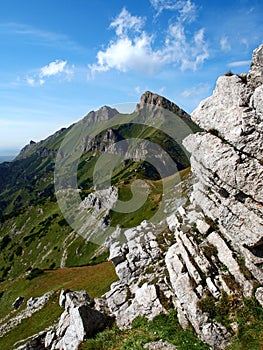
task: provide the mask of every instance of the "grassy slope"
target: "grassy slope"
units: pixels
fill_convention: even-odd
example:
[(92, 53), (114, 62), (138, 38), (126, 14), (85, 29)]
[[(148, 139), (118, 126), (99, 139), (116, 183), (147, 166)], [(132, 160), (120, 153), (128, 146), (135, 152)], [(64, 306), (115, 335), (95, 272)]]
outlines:
[[(145, 344), (151, 341), (155, 341), (161, 339), (176, 345), (178, 350), (208, 350), (209, 346), (205, 345), (199, 340), (191, 329), (184, 331), (179, 324), (174, 310), (170, 310), (169, 316), (163, 315), (157, 316), (152, 322), (148, 322), (143, 318), (137, 318), (133, 324), (133, 328), (122, 332), (116, 327), (104, 331), (92, 339), (89, 339), (82, 343), (80, 350), (143, 350)], [(237, 322), (239, 326), (239, 330), (232, 343), (226, 350), (263, 350), (263, 309), (253, 300), (246, 300), (245, 307), (240, 309), (235, 310)]]
[(74, 289), (78, 290), (83, 289), (87, 290), (91, 297), (99, 296), (105, 293), (110, 285), (116, 278), (115, 270), (111, 262), (105, 262), (98, 265), (50, 270), (44, 271), (44, 274), (39, 276), (32, 280), (28, 280), (24, 277), (19, 277), (12, 281), (6, 281), (0, 284), (0, 292), (4, 292), (4, 293), (1, 299), (0, 319), (6, 315), (13, 309), (12, 304), (18, 296), (24, 296), (25, 299), (29, 299), (32, 296), (39, 296), (51, 290), (70, 289)]
[(12, 309), (12, 302), (19, 296), (24, 296), (25, 300), (21, 308), (25, 307), (26, 301), (32, 296), (40, 296), (48, 291), (53, 290), (56, 292), (45, 307), (41, 310), (33, 315), (30, 319), (26, 319), (17, 327), (0, 339), (0, 348), (7, 350), (12, 349), (12, 345), (18, 341), (26, 338), (40, 331), (53, 324), (58, 318), (62, 311), (58, 304), (58, 298), (60, 290), (63, 289), (86, 290), (92, 298), (102, 296), (109, 288), (112, 282), (117, 279), (113, 265), (109, 261), (95, 266), (82, 267), (58, 269), (53, 271), (45, 271), (44, 274), (29, 281), (24, 278), (19, 278), (13, 281), (9, 281), (5, 282), (0, 285), (0, 292), (4, 292), (0, 303), (1, 307), (0, 312), (0, 317), (6, 316)]
[(63, 217), (56, 202), (51, 201), (47, 199), (42, 205), (31, 206), (21, 213), (8, 220), (0, 226), (0, 234), (2, 237), (7, 236), (12, 237), (11, 241), (1, 250), (0, 259), (0, 277), (5, 278), (10, 277), (15, 278), (30, 268), (35, 267), (46, 269), (59, 267), (64, 249), (63, 245), (66, 239), (67, 245), (68, 257), (66, 261), (66, 266), (70, 267), (75, 266), (81, 266), (95, 263), (91, 259), (98, 246), (89, 242), (85, 242), (83, 238), (71, 232), (72, 231)]
[(169, 315), (164, 315), (162, 314), (156, 317), (152, 322), (147, 322), (146, 318), (138, 317), (133, 323), (133, 328), (122, 332), (115, 327), (114, 327), (99, 334), (93, 339), (88, 339), (81, 345), (80, 350), (143, 350), (144, 344), (161, 339), (177, 346), (177, 350), (207, 350), (210, 348), (200, 341), (191, 329), (184, 331), (180, 326), (174, 310), (170, 310)]

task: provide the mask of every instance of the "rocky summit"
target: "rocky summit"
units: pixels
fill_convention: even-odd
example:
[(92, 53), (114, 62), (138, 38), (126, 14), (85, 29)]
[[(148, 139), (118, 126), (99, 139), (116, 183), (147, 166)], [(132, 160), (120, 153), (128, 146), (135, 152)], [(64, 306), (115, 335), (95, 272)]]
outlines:
[[(172, 111), (189, 122), (197, 124), (196, 133), (190, 133), (183, 141), (183, 145), (190, 154), (191, 171), (186, 165), (180, 173), (180, 182), (172, 182), (174, 174), (163, 180), (171, 183), (169, 198), (163, 198), (165, 217), (158, 222), (142, 219), (139, 224), (128, 226), (122, 225), (120, 220), (102, 247), (93, 248), (89, 262), (97, 263), (96, 258), (106, 251), (116, 273), (116, 278), (109, 288), (104, 288), (101, 298), (91, 298), (89, 290), (80, 290), (81, 280), (76, 281), (76, 292), (63, 287), (59, 297), (60, 313), (55, 308), (54, 296), (59, 290), (48, 291), (39, 285), (48, 272), (51, 280), (53, 271), (45, 272), (37, 278), (36, 273), (41, 274), (38, 269), (27, 271), (27, 278), (36, 278), (37, 283), (34, 288), (44, 296), (31, 297), (27, 302), (20, 289), (16, 292), (11, 312), (0, 320), (0, 340), (22, 322), (45, 310), (51, 301), (57, 317), (46, 326), (16, 343), (13, 349), (57, 349), (61, 350), (94, 349), (105, 349), (105, 345), (119, 341), (127, 349), (185, 349), (212, 349), (217, 350), (262, 349), (263, 291), (263, 66), (263, 45), (254, 50), (250, 72), (239, 76), (231, 73), (219, 77), (212, 96), (202, 101), (190, 117), (177, 106), (166, 99), (150, 92), (143, 94), (136, 110), (138, 114), (147, 104), (151, 106), (150, 110), (161, 107)], [(88, 228), (96, 232), (113, 223), (112, 210), (123, 187), (116, 188), (117, 179), (122, 186), (127, 183), (131, 173), (136, 173), (144, 167), (130, 168), (127, 175), (127, 161), (118, 171), (118, 177), (122, 170), (125, 176), (115, 178), (115, 183), (107, 190), (97, 192), (93, 189), (83, 193), (80, 209), (98, 211), (107, 203), (107, 221), (101, 213), (102, 224)], [(114, 147), (112, 140), (123, 139), (127, 131), (120, 128), (108, 130), (94, 141), (84, 140), (84, 150), (90, 153), (88, 158), (82, 159), (80, 166), (96, 158), (96, 152)], [(78, 255), (81, 248), (72, 231), (63, 241), (62, 248), (52, 248), (58, 253), (64, 247), (62, 268), (71, 256), (71, 248)], [(101, 113), (92, 112), (89, 117), (101, 121), (114, 117), (118, 111), (103, 107)], [(3, 249), (9, 248), (13, 238), (21, 234), (31, 218), (18, 230), (13, 222), (13, 236), (1, 241)], [(21, 153), (20, 162), (34, 149), (39, 149), (39, 145), (32, 143)], [(38, 233), (33, 230), (26, 240), (29, 247)], [(43, 209), (39, 207), (36, 215), (31, 208), (31, 215), (43, 216)], [(52, 255), (51, 245), (41, 262)], [(155, 178), (150, 184), (156, 187), (160, 180)], [(3, 291), (0, 298), (4, 298), (7, 291)], [(59, 282), (59, 288), (67, 282)], [(79, 270), (73, 270), (76, 277)], [(172, 317), (176, 309), (176, 319)]]

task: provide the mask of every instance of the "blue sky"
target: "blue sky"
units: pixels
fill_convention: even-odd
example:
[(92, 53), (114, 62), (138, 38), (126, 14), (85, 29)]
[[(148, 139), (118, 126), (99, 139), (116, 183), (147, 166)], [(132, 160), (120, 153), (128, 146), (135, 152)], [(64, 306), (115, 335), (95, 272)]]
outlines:
[(0, 5), (0, 140), (0, 155), (11, 153), (27, 144), (31, 139), (39, 141), (63, 126), (67, 126), (87, 114), (90, 110), (98, 108), (103, 105), (112, 105), (138, 101), (142, 93), (147, 90), (162, 94), (176, 103), (190, 113), (202, 99), (210, 95), (218, 76), (230, 70), (239, 74), (248, 70), (253, 49), (263, 42), (263, 4), (261, 0), (215, 0), (211, 1), (191, 0), (116, 0), (112, 1), (100, 0), (1, 0)]

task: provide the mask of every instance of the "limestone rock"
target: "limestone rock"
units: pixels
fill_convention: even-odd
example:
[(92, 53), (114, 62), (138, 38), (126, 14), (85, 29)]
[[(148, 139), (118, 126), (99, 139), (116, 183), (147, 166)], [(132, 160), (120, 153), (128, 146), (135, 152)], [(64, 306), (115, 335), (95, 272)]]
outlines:
[(248, 74), (248, 79), (251, 84), (253, 84), (254, 87), (256, 87), (260, 86), (263, 82), (263, 45), (261, 45), (261, 46), (255, 49), (253, 53), (250, 71)]
[(192, 119), (200, 126), (204, 129), (211, 132), (216, 133), (242, 153), (251, 155), (262, 162), (263, 157), (262, 140), (263, 142), (262, 125), (262, 86), (263, 80), (263, 44), (259, 48), (254, 51), (250, 72), (248, 74), (248, 83), (243, 81), (241, 77), (235, 75), (229, 76), (221, 76), (218, 80), (213, 95), (200, 103), (198, 107), (192, 114)]
[(158, 298), (156, 288), (154, 285), (148, 285), (146, 282), (142, 287), (137, 289), (135, 293), (134, 298), (130, 300), (130, 305), (127, 303), (123, 304), (122, 307), (118, 308), (115, 313), (117, 325), (122, 329), (124, 329), (131, 326), (132, 322), (136, 317), (141, 316), (145, 316), (148, 320), (152, 320), (156, 316), (161, 313), (165, 312), (165, 310), (161, 304)]
[(210, 228), (210, 227), (211, 226), (204, 221), (199, 219), (197, 220), (196, 221), (196, 226), (200, 233), (204, 235), (207, 233)]
[[(242, 304), (242, 298), (251, 298), (254, 283), (263, 283), (263, 271), (260, 267), (263, 261), (262, 249), (263, 245), (263, 146), (263, 44), (253, 54), (251, 69), (247, 76), (223, 76), (219, 78), (212, 96), (201, 102), (191, 117), (204, 131), (188, 137), (182, 142), (191, 154), (191, 169), (196, 178), (190, 198), (191, 203), (185, 206), (186, 213), (180, 213), (180, 221), (171, 220), (170, 228), (175, 232), (176, 244), (169, 248), (166, 258), (166, 263), (170, 276), (171, 284), (177, 298), (177, 306), (180, 311), (192, 325), (201, 338), (215, 349), (225, 349), (231, 337), (224, 327), (216, 322), (208, 322), (207, 315), (200, 310), (199, 303), (209, 291), (215, 301), (220, 299), (223, 291), (230, 295), (235, 295)], [(255, 297), (262, 306), (262, 286), (256, 290)]]
[(94, 336), (97, 332), (102, 331), (111, 320), (107, 315), (91, 307), (91, 301), (88, 295), (85, 291), (75, 292), (62, 290), (60, 295), (59, 302), (64, 309), (64, 311), (59, 320), (57, 327), (46, 334), (45, 342), (45, 346), (51, 349), (65, 350), (69, 349), (73, 350), (77, 350), (79, 345), (85, 338)]
[(169, 294), (168, 287), (164, 284), (154, 285), (151, 281), (163, 279), (163, 269), (165, 268), (158, 265), (158, 261), (162, 259), (163, 253), (158, 244), (158, 236), (163, 229), (162, 224), (158, 227), (150, 222), (144, 221), (135, 228), (129, 229), (123, 232), (127, 241), (126, 243), (121, 243), (117, 240), (110, 245), (110, 260), (114, 263), (116, 272), (120, 280), (112, 284), (111, 289), (106, 295), (107, 303), (110, 311), (115, 317), (118, 326), (123, 329), (131, 326), (132, 321), (138, 316), (145, 316), (150, 320), (158, 314), (166, 311), (162, 305), (159, 298), (159, 288), (162, 288), (165, 293)]
[(155, 94), (149, 91), (146, 91), (141, 97), (140, 102), (141, 103), (137, 105), (136, 110), (137, 111), (144, 108), (145, 106), (149, 107), (150, 106), (157, 106), (157, 107), (166, 109), (182, 117), (189, 119), (191, 119), (190, 115), (189, 115), (179, 107), (175, 104), (164, 97), (157, 94)]
[(263, 308), (263, 287), (258, 287), (260, 288), (257, 288), (255, 295), (255, 296), (257, 300)]
[[(43, 308), (47, 303), (53, 294), (55, 292), (51, 291), (37, 298), (30, 298), (26, 308), (20, 312), (14, 317), (13, 318), (9, 318), (7, 322), (1, 324), (0, 329), (0, 336), (3, 336), (21, 323), (23, 319), (29, 318), (35, 313)], [(30, 301), (35, 301), (33, 302)]]
[(247, 82), (236, 75), (219, 77), (213, 96), (203, 101), (193, 113), (193, 119), (208, 132), (191, 135), (184, 140), (184, 144), (191, 154), (191, 162), (192, 170), (198, 181), (195, 185), (191, 196), (193, 203), (201, 208), (206, 216), (217, 222), (218, 227), (224, 235), (244, 258), (247, 266), (253, 275), (259, 282), (263, 284), (263, 272), (256, 266), (263, 261), (262, 247), (263, 243), (262, 229), (263, 221), (263, 150), (262, 146), (263, 138), (263, 115), (262, 111), (263, 89), (262, 81), (263, 57), (263, 44), (253, 54), (251, 69), (247, 77)]
[(177, 347), (165, 341), (161, 340), (153, 342), (151, 342), (144, 345), (144, 349), (155, 350), (176, 350), (177, 348)]

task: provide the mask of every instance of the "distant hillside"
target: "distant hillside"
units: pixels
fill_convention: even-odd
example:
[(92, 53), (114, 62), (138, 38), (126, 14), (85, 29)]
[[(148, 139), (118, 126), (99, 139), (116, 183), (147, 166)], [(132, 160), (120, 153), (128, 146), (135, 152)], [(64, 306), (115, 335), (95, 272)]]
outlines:
[(7, 162), (8, 162), (12, 161), (15, 157), (15, 155), (13, 156), (0, 156), (0, 163)]
[[(107, 253), (103, 251), (96, 254), (97, 245), (90, 242), (84, 244), (84, 239), (72, 230), (63, 216), (57, 203), (54, 187), (54, 172), (56, 159), (58, 155), (63, 158), (60, 147), (62, 142), (65, 138), (76, 125), (83, 129), (87, 125), (98, 122), (106, 122), (116, 118), (123, 122), (120, 126), (115, 125), (98, 133), (93, 140), (85, 139), (81, 145), (81, 155), (78, 166), (78, 186), (83, 200), (93, 192), (93, 170), (99, 157), (116, 143), (129, 138), (138, 138), (150, 141), (165, 150), (173, 160), (176, 169), (171, 168), (165, 170), (168, 175), (172, 175), (174, 171), (186, 169), (189, 165), (189, 160), (186, 154), (181, 149), (181, 139), (185, 137), (180, 128), (180, 120), (187, 124), (190, 133), (201, 130), (191, 120), (189, 115), (174, 104), (160, 96), (148, 92), (142, 96), (136, 112), (127, 115), (121, 114), (115, 109), (104, 107), (95, 112), (91, 112), (75, 125), (60, 130), (46, 139), (37, 143), (33, 141), (22, 149), (20, 153), (13, 162), (0, 164), (0, 238), (2, 236), (0, 258), (0, 279), (15, 278), (31, 268), (52, 269), (65, 266), (79, 266), (97, 263), (106, 259)], [(143, 210), (139, 210), (133, 214), (122, 215), (111, 211), (105, 216), (106, 223), (121, 224), (124, 228), (139, 224), (144, 219), (148, 219), (158, 210), (162, 192), (162, 185), (158, 182), (160, 175), (151, 164), (141, 161), (125, 160), (112, 172), (111, 185), (115, 186), (122, 200), (127, 200), (131, 194), (130, 185), (136, 179), (147, 179), (151, 192)], [(138, 125), (132, 122), (141, 115), (145, 118), (151, 119), (152, 108), (156, 108), (155, 100), (167, 111), (172, 111), (170, 117), (174, 119), (178, 126), (178, 141), (156, 128)], [(144, 109), (145, 105), (150, 106), (150, 111)]]

